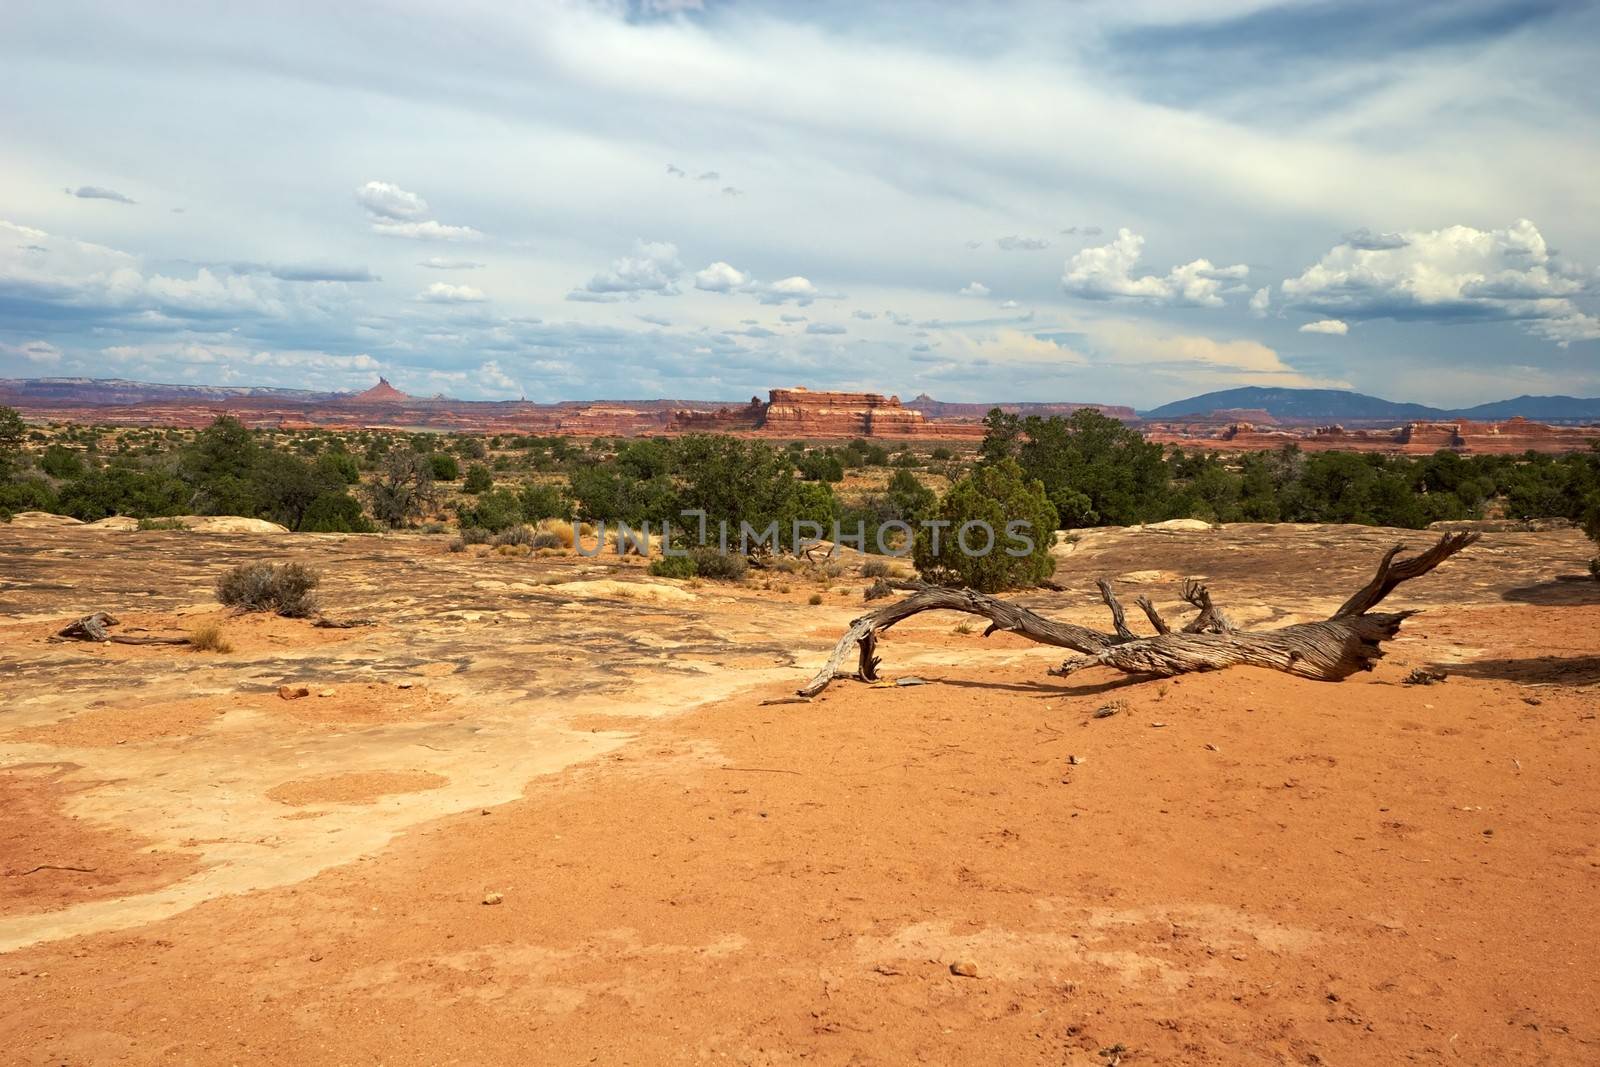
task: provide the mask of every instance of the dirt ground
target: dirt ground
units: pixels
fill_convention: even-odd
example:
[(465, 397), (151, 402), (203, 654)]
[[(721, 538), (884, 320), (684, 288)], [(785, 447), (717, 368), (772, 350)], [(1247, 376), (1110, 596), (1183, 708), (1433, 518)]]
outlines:
[[(122, 580), (89, 533), (32, 531), (0, 549), (0, 806), (0, 1062), (27, 1064), (1021, 1063), (1036, 1064), (1592, 1064), (1600, 1061), (1600, 584), (1577, 580), (1588, 550), (1574, 533), (1493, 535), (1394, 598), (1420, 608), (1374, 673), (1332, 685), (1251, 669), (1141, 682), (1102, 669), (1050, 679), (1058, 653), (931, 614), (901, 625), (880, 643), (884, 674), (927, 684), (882, 688), (840, 681), (811, 704), (762, 705), (803, 680), (860, 605), (860, 578), (840, 577), (821, 607), (798, 579), (790, 592), (708, 584), (683, 602), (616, 594), (615, 582), (646, 582), (637, 568), (546, 559), (526, 582), (505, 563), (395, 547), (398, 539), (208, 539), (179, 533), (130, 535), (152, 565)], [(1062, 555), (1056, 578), (1074, 593), (1029, 595), (1037, 610), (1103, 626), (1090, 578), (1105, 573), (1178, 615), (1173, 578), (1201, 573), (1236, 620), (1269, 625), (1327, 611), (1363, 580), (1394, 531), (1242, 526), (1211, 532), (1091, 534)], [(204, 576), (242, 558), (295, 557), (325, 568), (328, 600), (382, 625), (338, 632), (243, 621), (233, 654), (117, 653), (45, 642), (54, 618), (143, 596), (152, 627), (215, 614)], [(1449, 675), (1429, 687), (1400, 684), (1421, 664)], [(312, 695), (286, 702), (276, 688), (293, 681)]]

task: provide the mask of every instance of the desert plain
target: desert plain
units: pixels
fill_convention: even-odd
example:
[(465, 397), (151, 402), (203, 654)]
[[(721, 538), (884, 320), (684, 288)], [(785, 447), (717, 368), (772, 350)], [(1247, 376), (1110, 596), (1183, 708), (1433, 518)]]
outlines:
[[(142, 531), (15, 523), (0, 533), (0, 1060), (16, 1064), (1022, 1063), (1027, 1064), (1582, 1064), (1600, 1061), (1600, 586), (1584, 573), (1592, 548), (1576, 530), (1496, 530), (1389, 601), (1418, 610), (1375, 671), (1333, 684), (1250, 668), (1144, 681), (1101, 668), (1050, 678), (1062, 653), (930, 612), (884, 635), (882, 685), (839, 680), (811, 702), (785, 702), (864, 607), (858, 566), (830, 576), (690, 583), (650, 577), (638, 560), (450, 553), (443, 537)], [(1324, 616), (1366, 579), (1385, 547), (1434, 535), (1350, 525), (1097, 530), (1060, 549), (1051, 590), (1018, 598), (1050, 617), (1104, 626), (1098, 576), (1180, 618), (1179, 581), (1202, 575), (1237, 623), (1256, 627)], [(340, 629), (222, 609), (212, 590), (222, 571), (248, 560), (301, 561), (319, 570), (328, 615), (369, 624)], [(218, 622), (232, 651), (54, 641), (61, 626), (96, 609), (114, 613), (123, 632), (165, 634)], [(1406, 684), (1418, 667), (1443, 674), (1433, 685)]]

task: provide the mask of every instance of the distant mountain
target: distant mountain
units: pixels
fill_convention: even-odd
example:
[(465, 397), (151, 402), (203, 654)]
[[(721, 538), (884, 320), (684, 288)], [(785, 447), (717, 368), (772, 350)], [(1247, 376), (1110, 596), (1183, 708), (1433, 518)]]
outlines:
[[(386, 378), (380, 376), (377, 384), (349, 398), (352, 402), (361, 403), (404, 403), (414, 398), (393, 387)], [(445, 399), (441, 395), (438, 399)]]
[(1574, 421), (1589, 420), (1600, 421), (1600, 398), (1579, 398), (1567, 396), (1540, 396), (1524, 395), (1513, 399), (1482, 404), (1475, 407), (1458, 410), (1454, 414), (1468, 419), (1489, 421), (1506, 419), (1519, 416), (1536, 421)]
[(118, 379), (96, 379), (76, 377), (29, 379), (0, 379), (0, 399), (12, 402), (60, 402), (110, 406), (158, 402), (222, 402), (242, 398), (274, 398), (288, 400), (327, 400), (335, 398), (338, 394), (317, 391), (264, 387), (161, 384)]
[(1148, 419), (1170, 419), (1188, 416), (1203, 416), (1215, 411), (1234, 409), (1261, 409), (1278, 419), (1303, 420), (1369, 420), (1392, 419), (1398, 421), (1427, 420), (1446, 417), (1449, 413), (1441, 409), (1419, 404), (1399, 403), (1347, 390), (1245, 387), (1208, 393), (1167, 404), (1141, 414)]

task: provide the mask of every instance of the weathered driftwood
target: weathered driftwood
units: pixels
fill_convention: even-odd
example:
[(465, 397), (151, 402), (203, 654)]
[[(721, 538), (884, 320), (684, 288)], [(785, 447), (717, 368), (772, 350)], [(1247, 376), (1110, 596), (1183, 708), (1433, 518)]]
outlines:
[(112, 634), (108, 628), (117, 625), (117, 619), (105, 612), (96, 612), (76, 620), (58, 632), (56, 637), (63, 639), (135, 645), (188, 645), (191, 639), (186, 636), (139, 636)]
[(927, 610), (953, 610), (990, 619), (985, 636), (1000, 629), (1042, 644), (1067, 648), (1081, 654), (1050, 673), (1064, 675), (1092, 666), (1109, 666), (1128, 673), (1164, 676), (1243, 665), (1267, 667), (1313, 679), (1335, 681), (1371, 667), (1384, 654), (1381, 646), (1413, 612), (1368, 613), (1402, 583), (1427, 573), (1479, 539), (1476, 532), (1448, 534), (1419, 555), (1397, 561), (1402, 545), (1387, 551), (1372, 580), (1327, 619), (1264, 631), (1237, 631), (1214, 603), (1204, 584), (1186, 580), (1181, 597), (1199, 610), (1197, 616), (1176, 633), (1146, 596), (1136, 601), (1158, 633), (1141, 638), (1128, 628), (1125, 612), (1108, 580), (1097, 583), (1113, 619), (1113, 633), (1050, 620), (1012, 603), (969, 590), (915, 585), (913, 596), (856, 618), (820, 671), (798, 692), (813, 697), (838, 676), (853, 647), (859, 654), (858, 670), (849, 676), (868, 681), (877, 679), (876, 641), (879, 633), (910, 616)]

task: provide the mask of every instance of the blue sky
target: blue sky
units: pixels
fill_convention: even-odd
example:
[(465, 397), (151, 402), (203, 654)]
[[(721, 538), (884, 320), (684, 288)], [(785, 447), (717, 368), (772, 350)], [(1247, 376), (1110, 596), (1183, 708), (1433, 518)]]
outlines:
[(1332, 3), (1148, 0), (1036, 4), (632, 2), (279, 5), (61, 3), (10, 8), (0, 44), (0, 376), (87, 376), (336, 389), (364, 388), (381, 373), (411, 393), (491, 398), (743, 398), (777, 385), (871, 389), (957, 400), (1100, 400), (1144, 407), (1230, 385), (1347, 386), (1400, 399), (1459, 405), (1528, 392), (1600, 395), (1600, 82), (1600, 7), (1558, 2)]

